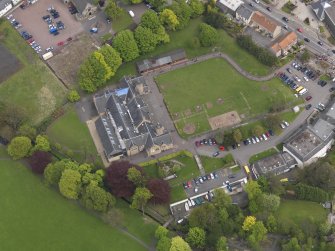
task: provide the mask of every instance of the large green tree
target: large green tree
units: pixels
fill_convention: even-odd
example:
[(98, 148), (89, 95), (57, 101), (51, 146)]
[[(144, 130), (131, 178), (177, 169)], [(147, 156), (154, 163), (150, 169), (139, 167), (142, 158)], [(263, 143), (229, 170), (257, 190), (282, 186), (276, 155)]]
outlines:
[(139, 49), (141, 53), (141, 54), (145, 54), (154, 50), (155, 49), (158, 42), (157, 37), (152, 31), (151, 29), (142, 26), (138, 26), (135, 30), (134, 35), (135, 40)]
[(152, 11), (153, 10), (148, 10), (142, 15), (140, 25), (141, 26), (145, 28), (147, 28), (151, 30), (154, 35), (155, 33), (157, 44), (162, 43), (166, 43), (170, 41), (169, 36), (166, 32), (164, 27), (162, 25), (156, 12)]
[(216, 246), (216, 251), (228, 251), (228, 249), (227, 238), (223, 236), (221, 236), (218, 240)]
[(169, 251), (171, 247), (171, 239), (167, 237), (162, 237), (157, 243), (156, 250), (159, 251)]
[(218, 33), (216, 29), (208, 24), (202, 23), (199, 27), (200, 32), (199, 33), (199, 39), (201, 46), (205, 47), (209, 47), (213, 45), (217, 42), (218, 38)]
[(189, 3), (190, 8), (191, 6), (192, 12), (192, 16), (193, 18), (198, 16), (202, 15), (205, 9), (203, 4), (202, 1), (198, 0), (190, 0)]
[(34, 139), (35, 138), (37, 133), (35, 128), (29, 124), (25, 123), (26, 124), (22, 124), (19, 128), (18, 133), (20, 136), (25, 136), (31, 139)]
[(33, 150), (36, 151), (43, 151), (47, 152), (51, 150), (50, 144), (48, 138), (44, 135), (38, 135), (35, 140), (35, 145)]
[(70, 169), (67, 169), (62, 172), (62, 175), (59, 182), (59, 189), (61, 194), (65, 197), (69, 199), (78, 199), (82, 188), (81, 175), (79, 171)]
[(181, 29), (185, 28), (188, 24), (191, 16), (193, 14), (193, 10), (192, 9), (186, 2), (182, 0), (177, 0), (179, 1), (176, 1), (171, 5), (166, 8), (173, 10), (172, 11), (174, 12), (178, 19), (179, 24), (178, 25), (176, 28), (180, 30)]
[(167, 236), (169, 232), (169, 230), (168, 229), (164, 227), (159, 225), (156, 230), (155, 233), (155, 238), (159, 240), (160, 239), (164, 237), (168, 237)]
[(295, 237), (294, 237), (290, 239), (290, 241), (282, 246), (282, 250), (285, 251), (300, 251), (302, 250), (301, 246), (300, 246), (297, 238)]
[(139, 55), (139, 50), (135, 40), (134, 37), (133, 33), (129, 30), (123, 30), (118, 33), (113, 40), (112, 44), (115, 49), (119, 52), (121, 57), (123, 61), (128, 62), (138, 57)]
[(145, 178), (141, 171), (139, 170), (135, 167), (132, 167), (128, 169), (127, 174), (127, 178), (137, 186), (144, 186), (145, 180)]
[(120, 55), (112, 46), (108, 45), (103, 45), (99, 51), (103, 56), (106, 63), (111, 69), (112, 73), (112, 76), (114, 76), (116, 72), (121, 65), (122, 63), (122, 59), (120, 56)]
[(123, 11), (122, 8), (120, 8), (114, 0), (108, 0), (107, 3), (105, 10), (105, 12), (106, 16), (112, 20), (114, 20), (121, 15), (122, 11)]
[(180, 236), (175, 236), (177, 237), (172, 238), (171, 243), (170, 251), (192, 251), (188, 243), (183, 240)]
[(136, 187), (135, 193), (133, 197), (131, 207), (134, 208), (139, 208), (143, 211), (142, 212), (144, 216), (144, 210), (145, 206), (152, 196), (151, 192), (146, 188), (144, 187), (138, 187), (137, 189)]
[(19, 136), (14, 138), (13, 138), (8, 146), (7, 151), (10, 156), (15, 160), (20, 159), (27, 156), (32, 148), (31, 139), (25, 136)]
[(272, 194), (263, 194), (261, 197), (261, 205), (262, 209), (266, 211), (266, 212), (273, 213), (277, 211), (280, 205), (280, 197), (276, 195)]
[(83, 204), (84, 204), (86, 208), (95, 210), (101, 212), (107, 212), (110, 208), (114, 206), (116, 201), (114, 197), (108, 192), (94, 183), (91, 183), (86, 187), (82, 198)]
[(186, 240), (192, 247), (199, 248), (204, 248), (204, 247), (206, 243), (206, 234), (204, 230), (198, 227), (192, 227), (194, 228), (190, 228), (188, 233), (187, 236)]
[(174, 31), (179, 24), (178, 18), (177, 17), (173, 11), (169, 9), (164, 9), (160, 14), (160, 19), (161, 23), (165, 26), (166, 29)]

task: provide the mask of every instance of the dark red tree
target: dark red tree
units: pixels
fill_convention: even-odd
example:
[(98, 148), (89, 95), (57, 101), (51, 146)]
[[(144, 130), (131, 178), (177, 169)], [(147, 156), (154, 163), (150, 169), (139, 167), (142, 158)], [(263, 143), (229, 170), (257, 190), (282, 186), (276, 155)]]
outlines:
[(128, 169), (132, 167), (136, 167), (137, 169), (143, 173), (143, 169), (140, 167), (130, 163), (127, 161), (115, 161), (110, 164), (106, 171), (105, 182), (106, 187), (117, 197), (131, 197), (134, 193), (136, 187), (135, 186), (132, 182), (128, 180), (127, 175)]
[(147, 187), (153, 195), (153, 196), (150, 201), (150, 202), (160, 204), (166, 204), (170, 202), (170, 193), (171, 189), (169, 184), (167, 181), (160, 179), (150, 179), (147, 183)]
[(33, 172), (37, 174), (43, 174), (44, 172), (44, 170), (49, 163), (51, 163), (52, 159), (52, 155), (50, 153), (42, 151), (37, 151), (33, 153), (33, 154), (28, 160), (29, 165), (30, 165)]

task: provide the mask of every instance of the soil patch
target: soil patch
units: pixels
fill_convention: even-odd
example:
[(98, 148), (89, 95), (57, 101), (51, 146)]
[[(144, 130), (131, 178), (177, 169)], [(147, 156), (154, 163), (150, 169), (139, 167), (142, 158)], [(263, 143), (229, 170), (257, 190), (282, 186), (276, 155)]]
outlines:
[(186, 109), (188, 110), (184, 111), (184, 116), (187, 117), (192, 115), (192, 113), (191, 109)]
[(211, 109), (213, 106), (214, 105), (210, 102), (207, 102), (206, 105), (207, 109)]
[(193, 123), (189, 123), (185, 125), (183, 129), (183, 132), (186, 134), (192, 134), (196, 131), (196, 127)]
[[(3, 82), (12, 75), (21, 69), (22, 65), (20, 61), (3, 46), (0, 43), (0, 84)], [(1, 39), (0, 41), (1, 43)]]
[(217, 102), (217, 104), (221, 105), (222, 103), (223, 105), (224, 101), (222, 98), (218, 98), (216, 102)]
[(196, 112), (201, 112), (203, 110), (203, 106), (201, 105), (197, 105), (195, 108)]
[(241, 119), (236, 111), (230, 111), (232, 112), (225, 113), (214, 117), (208, 118), (208, 120), (212, 130), (215, 130), (219, 128), (230, 127), (237, 124), (241, 123)]

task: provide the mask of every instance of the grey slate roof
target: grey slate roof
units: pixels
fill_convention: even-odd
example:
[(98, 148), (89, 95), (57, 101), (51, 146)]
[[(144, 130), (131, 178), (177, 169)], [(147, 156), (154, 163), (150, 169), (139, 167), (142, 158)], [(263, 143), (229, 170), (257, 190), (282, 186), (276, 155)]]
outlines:
[(0, 10), (6, 9), (5, 8), (6, 6), (13, 3), (12, 2), (11, 0), (0, 0)]
[(284, 152), (282, 153), (277, 153), (273, 155), (257, 161), (253, 164), (254, 171), (259, 175), (262, 176), (266, 176), (270, 174), (278, 175), (287, 171), (291, 168), (295, 166), (297, 164), (296, 160), (288, 153)]
[(252, 15), (254, 11), (249, 9), (243, 5), (242, 5), (239, 7), (238, 8), (236, 12), (236, 15), (238, 15), (242, 17), (247, 20), (250, 18), (251, 18)]
[(75, 6), (79, 12), (80, 13), (82, 13), (85, 9), (88, 3), (92, 5), (96, 5), (94, 4), (94, 0), (71, 0), (72, 2)]
[(140, 77), (135, 79), (127, 78), (123, 78), (121, 85), (122, 88), (105, 92), (104, 94), (94, 97), (94, 102), (98, 111), (103, 111), (105, 114), (100, 117), (96, 122), (96, 127), (100, 138), (104, 147), (107, 156), (112, 156), (117, 153), (123, 153), (130, 149), (134, 145), (141, 148), (150, 147), (154, 144), (160, 145), (163, 144), (172, 144), (172, 139), (169, 133), (165, 130), (162, 135), (156, 135), (155, 127), (159, 124), (150, 117), (148, 106), (136, 91), (136, 84), (143, 83), (144, 78)]
[(136, 63), (139, 72), (144, 72), (150, 70), (154, 68), (161, 67), (170, 63), (185, 59), (187, 57), (185, 52), (183, 49), (179, 49), (174, 51), (173, 51), (155, 58), (150, 59), (146, 59), (142, 61)]
[(311, 4), (312, 9), (318, 18), (319, 20), (323, 21), (324, 17), (325, 10), (330, 7), (331, 7), (328, 0), (320, 0), (317, 2), (315, 2)]

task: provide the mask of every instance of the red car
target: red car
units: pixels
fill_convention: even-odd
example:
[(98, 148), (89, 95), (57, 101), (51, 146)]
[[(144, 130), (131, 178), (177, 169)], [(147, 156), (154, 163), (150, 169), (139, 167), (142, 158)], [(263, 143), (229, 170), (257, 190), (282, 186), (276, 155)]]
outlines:
[(199, 141), (195, 141), (196, 148), (197, 147), (199, 147), (201, 145)]
[(225, 147), (223, 146), (221, 146), (219, 147), (220, 151), (225, 151)]
[(312, 98), (312, 96), (308, 96), (304, 99), (307, 101), (311, 100)]
[(303, 32), (302, 28), (298, 28), (297, 31), (299, 31), (300, 33), (304, 33)]
[(191, 181), (188, 181), (187, 184), (188, 188), (191, 188), (192, 186)]

